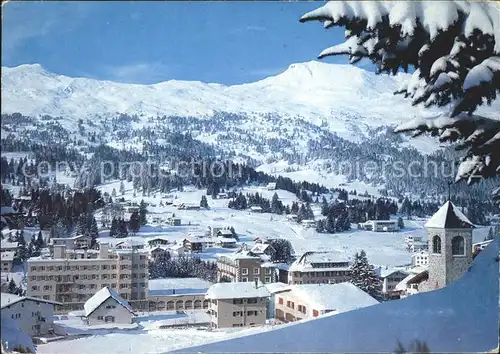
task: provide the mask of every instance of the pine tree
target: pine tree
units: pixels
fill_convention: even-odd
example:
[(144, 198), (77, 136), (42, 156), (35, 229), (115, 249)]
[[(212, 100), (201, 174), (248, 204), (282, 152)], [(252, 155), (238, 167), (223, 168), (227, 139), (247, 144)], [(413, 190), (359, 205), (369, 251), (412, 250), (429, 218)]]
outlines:
[(322, 199), (321, 213), (323, 216), (327, 216), (329, 212), (329, 206), (327, 201), (324, 195)]
[(120, 194), (123, 196), (125, 193), (125, 188), (123, 180), (121, 181), (120, 182)]
[(144, 200), (141, 200), (139, 207), (140, 223), (140, 225), (146, 225), (147, 221), (146, 214), (147, 216), (147, 208), (145, 203)]
[(382, 298), (382, 283), (380, 279), (377, 275), (375, 271), (373, 266), (369, 264), (366, 254), (363, 249), (359, 254), (356, 252), (354, 261), (351, 267), (351, 283), (367, 293), (374, 298), (380, 301)]
[(207, 208), (208, 210), (209, 207), (207, 199), (205, 195), (202, 195), (200, 202), (200, 207), (205, 208)]
[(404, 229), (405, 225), (404, 224), (403, 218), (402, 217), (398, 217), (398, 225), (399, 229)]
[(140, 223), (140, 216), (138, 212), (135, 212), (131, 214), (129, 222), (129, 228), (132, 232), (134, 234), (138, 232), (140, 228), (141, 224)]
[[(466, 150), (455, 181), (464, 180), (470, 184), (489, 177), (498, 176), (500, 169), (500, 122), (495, 116), (493, 119), (471, 115), (483, 103), (491, 104), (500, 91), (500, 43), (499, 32), (491, 30), (500, 27), (500, 8), (493, 2), (474, 3), (470, 1), (424, 2), (369, 2), (347, 1), (341, 3), (332, 1), (302, 16), (301, 22), (317, 20), (326, 28), (337, 26), (345, 27), (345, 42), (325, 49), (318, 57), (348, 55), (352, 65), (366, 58), (376, 65), (378, 73), (396, 74), (401, 69), (406, 71), (411, 67), (415, 69), (410, 80), (396, 92), (410, 98), (413, 105), (436, 106), (449, 106), (449, 112), (429, 119), (417, 118), (398, 127), (395, 132), (412, 132), (416, 135), (429, 132), (443, 141), (460, 142), (459, 147)], [(438, 13), (446, 14), (437, 25), (434, 15)], [(500, 196), (500, 187), (494, 191), (496, 196)]]
[(11, 278), (8, 284), (7, 291), (8, 293), (12, 294), (16, 294), (17, 292), (17, 286), (13, 279)]
[(117, 237), (118, 231), (118, 222), (116, 218), (113, 218), (111, 224), (109, 235), (109, 237)]

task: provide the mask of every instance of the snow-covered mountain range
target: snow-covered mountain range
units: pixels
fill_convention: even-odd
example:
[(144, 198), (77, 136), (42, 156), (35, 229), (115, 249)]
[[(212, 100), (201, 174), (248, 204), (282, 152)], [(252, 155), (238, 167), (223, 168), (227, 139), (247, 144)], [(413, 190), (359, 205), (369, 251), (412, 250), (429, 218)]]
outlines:
[(363, 126), (375, 126), (396, 124), (410, 118), (427, 112), (411, 106), (406, 99), (392, 94), (409, 75), (402, 74), (396, 76), (378, 75), (350, 65), (335, 65), (312, 61), (304, 63), (293, 64), (284, 72), (257, 82), (240, 85), (228, 86), (212, 83), (173, 80), (151, 85), (127, 84), (83, 78), (73, 78), (48, 72), (37, 64), (2, 69), (2, 113), (19, 112), (29, 116), (48, 115), (72, 119), (100, 115), (121, 113), (149, 116), (165, 115), (209, 117), (216, 111), (252, 114), (274, 113), (291, 119), (299, 117), (314, 124), (327, 124), (331, 130), (346, 138), (354, 138)]

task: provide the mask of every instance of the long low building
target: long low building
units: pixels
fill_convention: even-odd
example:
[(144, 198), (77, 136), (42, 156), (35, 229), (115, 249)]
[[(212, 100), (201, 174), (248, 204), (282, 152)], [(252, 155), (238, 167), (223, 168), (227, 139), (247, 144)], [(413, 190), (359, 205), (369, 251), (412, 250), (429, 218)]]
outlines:
[(174, 310), (178, 311), (187, 310), (205, 310), (209, 308), (209, 301), (205, 298), (205, 294), (213, 283), (197, 278), (165, 278), (163, 279), (153, 279), (149, 281), (148, 293), (147, 298), (149, 311), (162, 311), (166, 310), (170, 311)]
[(283, 322), (291, 322), (306, 319), (311, 319), (327, 313), (332, 313), (337, 314), (373, 305), (380, 303), (368, 294), (361, 290), (351, 283), (346, 282), (338, 284), (314, 284), (292, 285), (286, 288), (278, 288), (275, 292), (274, 298), (275, 304), (275, 318)]

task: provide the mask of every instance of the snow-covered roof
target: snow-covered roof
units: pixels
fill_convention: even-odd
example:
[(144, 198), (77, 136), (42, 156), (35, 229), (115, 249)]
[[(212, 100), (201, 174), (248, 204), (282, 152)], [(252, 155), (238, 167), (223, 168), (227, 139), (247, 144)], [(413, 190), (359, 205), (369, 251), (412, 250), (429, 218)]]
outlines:
[(149, 243), (155, 241), (167, 241), (167, 242), (169, 241), (167, 237), (165, 236), (159, 236), (152, 238), (147, 241)]
[(268, 290), (271, 294), (282, 291), (285, 291), (290, 289), (290, 285), (284, 283), (278, 282), (274, 282), (276, 283), (267, 283), (264, 285)]
[[(293, 353), (316, 352), (372, 352), (393, 352), (399, 343), (406, 347), (410, 346), (417, 338), (428, 346), (432, 352), (488, 352), (498, 347), (498, 301), (499, 281), (497, 260), (500, 240), (496, 240), (476, 257), (472, 266), (461, 278), (442, 289), (412, 296), (402, 299), (339, 314), (332, 316), (324, 316), (307, 321), (297, 322), (259, 333), (176, 351), (173, 353), (188, 352), (206, 353), (221, 352), (239, 352), (243, 347), (245, 352), (282, 352)], [(339, 332), (343, 335), (332, 335)]]
[(31, 297), (23, 297), (16, 295), (8, 293), (3, 293), (2, 291), (1, 296), (1, 308), (3, 308), (24, 300), (34, 301), (39, 302), (47, 303), (55, 305), (62, 305), (62, 303), (54, 301), (47, 300)]
[(404, 270), (400, 269), (392, 268), (388, 268), (390, 269), (381, 269), (380, 272), (380, 276), (381, 278), (385, 278), (395, 273), (399, 272), (404, 274), (408, 274), (408, 272)]
[(84, 305), (85, 316), (88, 317), (107, 300), (110, 298), (112, 298), (121, 305), (125, 308), (131, 313), (133, 314), (133, 311), (131, 307), (128, 302), (112, 289), (108, 287), (104, 287), (87, 300)]
[(213, 285), (211, 282), (198, 278), (164, 278), (160, 279), (153, 279), (149, 280), (148, 285), (148, 294), (151, 296), (163, 296), (168, 295), (191, 294), (205, 294), (209, 288)]
[(236, 243), (237, 241), (233, 238), (225, 238), (227, 237), (218, 236), (217, 238), (217, 242), (224, 243)]
[(473, 228), (475, 227), (469, 220), (451, 201), (447, 201), (428, 221), (425, 225), (428, 228)]
[[(337, 263), (349, 263), (350, 259), (347, 253), (339, 252), (335, 252), (308, 252), (304, 253), (301, 257), (292, 264), (289, 269), (291, 271), (299, 271), (307, 269), (315, 269), (312, 264)], [(323, 268), (323, 266), (320, 270), (324, 271), (330, 268)], [(335, 266), (331, 268), (336, 268)]]
[(219, 234), (224, 235), (228, 235), (232, 236), (232, 231), (228, 229), (221, 229), (223, 230), (219, 230), (218, 233)]
[(257, 243), (251, 248), (251, 252), (253, 252), (257, 254), (261, 254), (265, 252), (268, 248), (273, 247), (269, 244), (265, 243)]
[(219, 254), (218, 257), (225, 257), (232, 260), (243, 259), (259, 259), (261, 258), (249, 250), (245, 249), (241, 249), (237, 251), (232, 253), (227, 253)]
[(229, 283), (218, 283), (211, 286), (208, 290), (206, 294), (206, 298), (213, 299), (227, 299), (250, 298), (261, 298), (270, 296), (270, 294), (266, 287), (260, 283), (256, 286), (255, 282), (233, 282)]
[(311, 305), (314, 309), (319, 311), (324, 310), (330, 310), (339, 313), (373, 305), (380, 303), (368, 294), (349, 282), (343, 282), (345, 283), (331, 284), (308, 284), (294, 285), (290, 286), (290, 290), (300, 296), (305, 301)]

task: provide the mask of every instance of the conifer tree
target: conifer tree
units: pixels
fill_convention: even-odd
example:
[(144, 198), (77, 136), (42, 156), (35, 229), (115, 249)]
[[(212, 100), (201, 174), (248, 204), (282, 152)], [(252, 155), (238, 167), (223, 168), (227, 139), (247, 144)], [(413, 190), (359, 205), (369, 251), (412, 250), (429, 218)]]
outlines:
[(205, 195), (202, 195), (200, 202), (200, 207), (205, 208), (207, 208), (208, 210), (209, 207), (207, 199)]
[(363, 249), (359, 254), (357, 252), (355, 255), (354, 261), (351, 267), (351, 283), (367, 293), (374, 298), (380, 301), (382, 298), (382, 283), (380, 279), (377, 275), (375, 271), (373, 266), (369, 264), (366, 254)]

